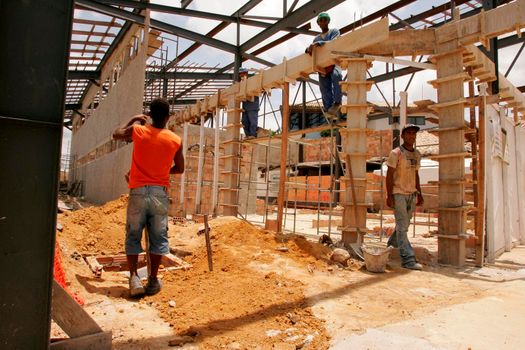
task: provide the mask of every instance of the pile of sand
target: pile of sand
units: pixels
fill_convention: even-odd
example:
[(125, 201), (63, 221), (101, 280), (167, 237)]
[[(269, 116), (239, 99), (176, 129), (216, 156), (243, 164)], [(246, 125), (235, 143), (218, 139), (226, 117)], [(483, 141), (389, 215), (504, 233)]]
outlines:
[[(250, 263), (269, 264), (276, 258), (290, 258), (302, 268), (314, 264), (326, 267), (330, 249), (321, 245), (310, 242), (299, 236), (276, 237), (274, 233), (259, 229), (245, 222), (232, 218), (229, 222), (213, 227), (211, 233), (214, 271), (209, 273), (204, 238), (200, 238), (203, 244), (195, 250), (193, 256), (186, 259), (194, 266), (186, 271), (170, 272), (163, 276), (165, 287), (161, 293), (155, 296), (145, 298), (142, 302), (148, 303), (153, 302), (163, 317), (173, 328), (179, 334), (197, 333), (196, 342), (205, 349), (237, 348), (242, 349), (271, 348), (271, 345), (280, 344), (285, 348), (324, 349), (328, 347), (328, 336), (325, 329), (324, 322), (314, 317), (303, 293), (303, 283), (273, 272), (267, 273), (253, 269)], [(276, 248), (288, 247), (288, 251), (281, 251)]]
[[(206, 349), (217, 349), (227, 347), (244, 349), (261, 348), (271, 348), (276, 344), (283, 348), (327, 349), (329, 341), (324, 322), (314, 316), (303, 293), (304, 285), (301, 281), (275, 272), (261, 271), (257, 266), (271, 265), (275, 260), (287, 261), (301, 269), (326, 269), (331, 250), (323, 245), (312, 243), (298, 235), (279, 236), (234, 218), (221, 218), (210, 221), (214, 271), (209, 273), (204, 236), (197, 236), (198, 224), (181, 227), (170, 225), (170, 243), (174, 246), (174, 240), (179, 239), (187, 242), (193, 254), (185, 258), (194, 267), (190, 269), (165, 272), (163, 276), (164, 288), (160, 294), (142, 299), (141, 303), (152, 304), (158, 309), (163, 319), (171, 325), (177, 334), (197, 333), (195, 340), (200, 347)], [(124, 253), (124, 244), (127, 196), (98, 207), (91, 207), (58, 215), (63, 228), (62, 232), (58, 232), (61, 245), (67, 247), (68, 253), (75, 251), (83, 255), (111, 255)], [(68, 264), (70, 269), (88, 290), (98, 291), (100, 287), (90, 287), (92, 276), (78, 277), (88, 272), (77, 265), (83, 262), (79, 260)], [(104, 285), (121, 280), (122, 276), (109, 272), (104, 272)], [(125, 298), (126, 291), (119, 286), (118, 290)], [(86, 277), (90, 281), (86, 287)]]
[(77, 211), (67, 212), (58, 215), (58, 221), (63, 227), (62, 232), (58, 232), (58, 239), (61, 244), (66, 244), (70, 249), (74, 249), (79, 253), (83, 255), (116, 254), (124, 254), (125, 223), (126, 225), (126, 211), (128, 199), (128, 195), (123, 195), (119, 199), (109, 202), (102, 206), (85, 208)]

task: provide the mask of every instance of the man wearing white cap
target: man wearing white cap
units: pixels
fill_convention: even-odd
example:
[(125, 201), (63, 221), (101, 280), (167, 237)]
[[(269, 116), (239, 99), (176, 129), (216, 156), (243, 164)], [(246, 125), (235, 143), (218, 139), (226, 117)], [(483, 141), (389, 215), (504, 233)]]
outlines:
[(396, 227), (394, 232), (388, 241), (388, 245), (399, 248), (403, 267), (412, 270), (422, 270), (422, 265), (417, 263), (414, 252), (408, 239), (408, 229), (411, 217), (416, 205), (422, 205), (424, 202), (421, 191), (418, 171), (420, 167), (421, 154), (414, 147), (417, 133), (420, 128), (412, 124), (408, 124), (402, 129), (401, 136), (403, 143), (401, 146), (392, 150), (387, 161), (388, 168), (386, 181), (387, 195), (387, 206), (394, 208), (394, 212), (396, 223)]

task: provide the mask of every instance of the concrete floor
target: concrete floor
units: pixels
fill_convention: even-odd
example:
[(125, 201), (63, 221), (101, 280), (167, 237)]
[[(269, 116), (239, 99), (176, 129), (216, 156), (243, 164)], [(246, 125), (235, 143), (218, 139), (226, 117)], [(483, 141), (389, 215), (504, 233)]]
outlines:
[[(492, 267), (476, 268), (467, 268), (461, 272), (469, 281), (485, 289), (490, 295), (477, 300), (450, 306), (416, 318), (390, 324), (376, 328), (368, 328), (363, 334), (355, 334), (338, 339), (334, 339), (332, 350), (354, 349), (402, 349), (406, 350), (455, 349), (525, 349), (525, 338), (522, 334), (522, 328), (525, 323), (525, 264), (525, 246), (520, 246), (509, 252), (504, 254), (497, 260), (505, 262), (508, 266), (513, 265), (517, 268), (511, 270)], [(432, 294), (432, 285), (426, 286), (424, 292)]]

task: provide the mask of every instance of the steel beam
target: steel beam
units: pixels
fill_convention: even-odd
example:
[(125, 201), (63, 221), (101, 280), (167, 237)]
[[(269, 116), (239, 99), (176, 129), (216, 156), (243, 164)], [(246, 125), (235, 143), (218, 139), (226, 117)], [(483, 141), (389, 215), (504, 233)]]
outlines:
[[(182, 28), (158, 20), (150, 19), (150, 26), (161, 31), (179, 36), (190, 40), (199, 42), (228, 52), (234, 53), (238, 50), (234, 45)], [(91, 0), (76, 0), (76, 3), (82, 7), (104, 14), (122, 19), (142, 25), (144, 25), (145, 21), (145, 17), (134, 13), (110, 6)]]
[(386, 16), (390, 13), (403, 7), (408, 5), (417, 0), (400, 0), (375, 12), (363, 18), (341, 28), (340, 31), (341, 35), (346, 33), (356, 28), (364, 25), (375, 20)]
[(270, 27), (248, 40), (240, 46), (240, 53), (245, 52), (275, 34), (287, 27), (296, 27), (314, 17), (319, 13), (323, 11), (331, 8), (343, 2), (345, 0), (312, 0), (307, 3), (295, 11), (289, 14), (284, 18), (278, 21)]
[[(198, 42), (195, 42), (188, 48), (177, 56), (177, 57), (165, 66), (166, 70), (172, 68), (180, 61), (189, 55), (201, 46), (202, 44)], [(263, 0), (250, 0), (244, 5), (231, 15), (234, 17), (238, 17), (245, 14), (259, 4)], [(206, 34), (206, 36), (212, 37), (217, 34), (224, 29), (230, 24), (226, 22), (222, 22), (219, 24)]]
[(197, 72), (153, 72), (149, 71), (151, 72), (146, 72), (146, 78), (149, 79), (194, 79), (199, 80), (203, 79), (210, 80), (233, 80), (233, 74), (227, 73), (219, 73)]
[(192, 1), (193, 0), (181, 0), (181, 6), (182, 8), (186, 8)]
[[(152, 3), (132, 1), (133, 0), (95, 0), (96, 3), (141, 9), (149, 9), (152, 11), (173, 14), (182, 16), (186, 16), (219, 21), (229, 23), (240, 23), (246, 25), (264, 28), (269, 28), (272, 24), (267, 22), (254, 20), (246, 18), (234, 16), (230, 16), (194, 10), (189, 10), (184, 8), (162, 5)], [(294, 27), (288, 27), (283, 29), (290, 32), (310, 35), (314, 35), (317, 33), (301, 30)]]
[(2, 325), (0, 329), (0, 348), (5, 349), (49, 349), (49, 343), (54, 250), (55, 240), (58, 179), (60, 167), (60, 158), (69, 45), (73, 15), (73, 2), (66, 0), (45, 1), (35, 0), (0, 2), (0, 40), (4, 52), (10, 52), (0, 56), (0, 158), (2, 162), (2, 170), (0, 191), (0, 273), (2, 280), (0, 290), (0, 312)]
[(88, 71), (69, 70), (67, 76), (68, 80), (99, 80), (100, 78), (100, 74), (101, 74), (99, 70), (89, 71)]

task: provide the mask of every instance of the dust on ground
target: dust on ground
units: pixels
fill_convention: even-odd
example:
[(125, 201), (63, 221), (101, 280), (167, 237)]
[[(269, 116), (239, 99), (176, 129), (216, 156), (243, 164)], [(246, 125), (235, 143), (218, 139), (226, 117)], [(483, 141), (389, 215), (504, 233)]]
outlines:
[(444, 307), (478, 299), (490, 295), (492, 286), (487, 282), (450, 268), (426, 266), (422, 273), (403, 270), (396, 261), (391, 261), (385, 274), (367, 273), (360, 263), (352, 261), (346, 268), (329, 263), (331, 249), (295, 235), (275, 235), (231, 216), (210, 220), (214, 271), (209, 273), (204, 235), (197, 235), (203, 224), (169, 224), (170, 247), (177, 251), (187, 253), (184, 259), (192, 265), (192, 269), (161, 272), (164, 289), (157, 295), (138, 300), (128, 299), (127, 277), (121, 272), (103, 272), (102, 278), (95, 278), (83, 260), (82, 255), (122, 254), (125, 225), (126, 196), (100, 207), (91, 207), (58, 215), (63, 228), (58, 236), (70, 289), (85, 298), (87, 310), (103, 329), (113, 331), (113, 345), (115, 349), (169, 348), (168, 342), (178, 335), (192, 334), (196, 336), (193, 343), (184, 345), (183, 349), (327, 349), (336, 341), (352, 334), (360, 334), (370, 327), (378, 327), (394, 322), (415, 319)]

